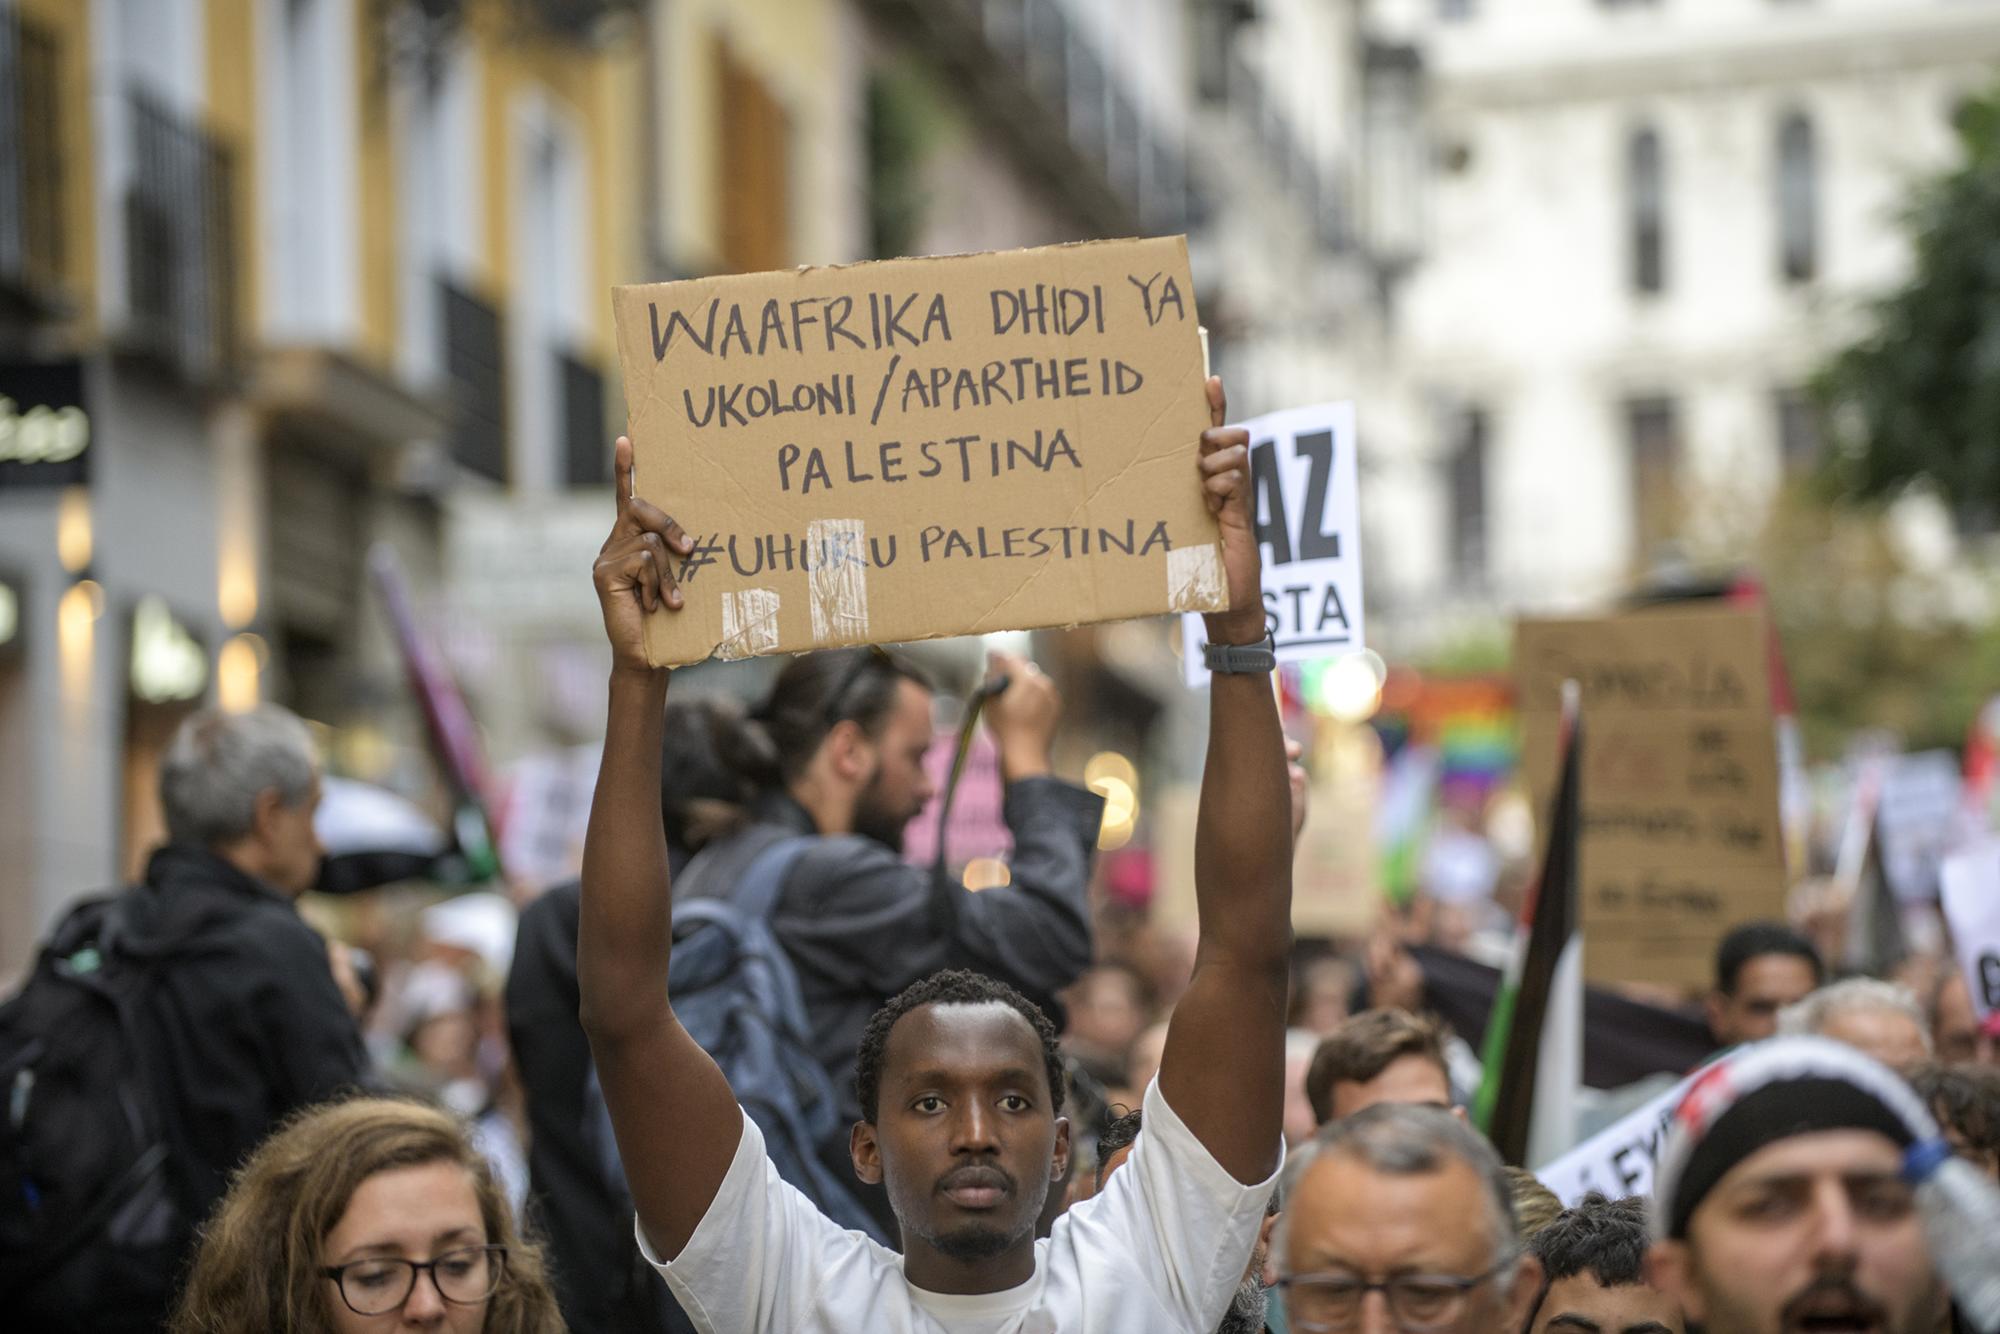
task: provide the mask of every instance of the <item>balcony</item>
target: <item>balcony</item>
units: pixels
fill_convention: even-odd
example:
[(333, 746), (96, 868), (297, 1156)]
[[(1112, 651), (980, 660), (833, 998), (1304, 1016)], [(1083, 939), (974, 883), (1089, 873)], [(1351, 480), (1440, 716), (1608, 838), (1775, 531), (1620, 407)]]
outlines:
[(440, 280), (445, 348), (444, 364), (449, 411), (449, 447), (452, 458), (465, 469), (504, 485), (508, 480), (504, 330), (499, 310), (447, 280)]
[(59, 303), (65, 270), (62, 200), (64, 188), (58, 43), (52, 32), (8, 9), (0, 9), (0, 301), (35, 311), (52, 311)]
[(1056, 0), (865, 0), (885, 30), (905, 37), (942, 67), (1026, 170), (1041, 177), (1097, 234), (1113, 236), (1186, 230), (1200, 203), (1182, 145), (1152, 123)]
[(155, 360), (194, 384), (218, 384), (234, 372), (236, 360), (232, 155), (219, 140), (140, 89), (127, 94), (133, 166), (124, 197), (128, 315), (123, 341), (129, 350)]

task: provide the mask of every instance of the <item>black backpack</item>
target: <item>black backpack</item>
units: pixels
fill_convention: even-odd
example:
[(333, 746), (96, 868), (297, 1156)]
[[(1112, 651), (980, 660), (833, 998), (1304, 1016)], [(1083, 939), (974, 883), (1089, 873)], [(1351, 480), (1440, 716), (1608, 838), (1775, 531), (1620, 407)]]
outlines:
[[(857, 1198), (851, 1183), (827, 1164), (831, 1152), (847, 1142), (832, 1082), (812, 1051), (810, 1026), (795, 967), (768, 923), (792, 866), (815, 840), (806, 836), (783, 837), (759, 851), (725, 898), (696, 895), (675, 905), (670, 993), (678, 1020), (721, 1068), (735, 1097), (763, 1134), (767, 1155), (781, 1178), (796, 1187), (836, 1224), (886, 1243), (888, 1239)], [(608, 1181), (624, 1196), (624, 1175), (594, 1064), (585, 1088), (586, 1132)]]
[(135, 891), (81, 903), (65, 917), (42, 949), (23, 988), (0, 1008), (0, 1307), (17, 1328), (60, 1330), (157, 1329), (166, 1316), (195, 1229), (172, 1181), (169, 1143), (146, 1015), (161, 954), (137, 951), (123, 938)]

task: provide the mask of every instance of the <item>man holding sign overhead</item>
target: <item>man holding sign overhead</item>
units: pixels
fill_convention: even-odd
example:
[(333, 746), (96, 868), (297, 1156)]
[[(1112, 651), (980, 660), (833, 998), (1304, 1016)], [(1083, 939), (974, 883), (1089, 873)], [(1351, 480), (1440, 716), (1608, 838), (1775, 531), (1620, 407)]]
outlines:
[(631, 446), (618, 445), (619, 517), (596, 567), (596, 585), (614, 655), (606, 746), (586, 845), (579, 955), (582, 1006), (647, 1251), (698, 1326), (712, 1331), (1084, 1331), (1113, 1334), (1212, 1328), (1228, 1306), (1255, 1241), (1279, 1164), (1291, 860), (1288, 777), (1259, 592), (1259, 557), (1247, 504), (1247, 438), (1223, 423), (1221, 382), (1207, 381), (1210, 420), (1185, 481), (1219, 523), (1228, 608), (1208, 618), (1217, 675), (1195, 860), (1202, 934), (1193, 981), (1173, 1017), (1159, 1076), (1146, 1095), (1146, 1129), (1127, 1166), (1103, 1193), (1061, 1217), (1048, 1240), (1035, 1241), (1035, 1223), (1052, 1183), (1064, 1175), (1070, 1140), (1052, 1028), (1011, 989), (970, 972), (936, 974), (885, 1006), (864, 1035), (858, 1071), (863, 1114), (851, 1137), (856, 1174), (885, 1184), (902, 1228), (901, 1255), (833, 1226), (772, 1172), (758, 1133), (717, 1068), (676, 1019), (666, 991), (673, 910), (657, 812), (661, 715), (670, 673), (647, 659), (647, 613), (677, 614), (686, 600), (668, 565), (693, 545), (678, 522), (630, 492)]

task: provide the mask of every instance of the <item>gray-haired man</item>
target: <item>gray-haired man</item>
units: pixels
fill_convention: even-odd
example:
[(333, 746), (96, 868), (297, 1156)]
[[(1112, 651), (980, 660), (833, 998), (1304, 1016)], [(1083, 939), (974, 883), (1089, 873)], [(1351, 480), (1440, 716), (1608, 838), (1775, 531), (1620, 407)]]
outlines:
[(322, 853), (312, 825), (319, 797), (319, 764), (310, 733), (298, 717), (274, 705), (243, 713), (197, 712), (180, 725), (161, 760), (160, 791), (170, 842), (152, 855), (142, 884), (132, 896), (127, 942), (162, 957), (151, 1011), (179, 1173), (192, 1217), (199, 1219), (224, 1189), (228, 1174), (277, 1121), (296, 1109), (322, 1100), (363, 1077), (367, 1059), (359, 1031), (331, 971), (326, 942), (299, 916), (294, 902), (314, 881)]
[(1290, 1329), (1307, 1333), (1380, 1334), (1409, 1329), (1436, 1334), (1485, 1334), (1520, 1329), (1540, 1290), (1540, 1266), (1519, 1241), (1503, 1167), (1495, 1151), (1461, 1119), (1442, 1108), (1405, 1104), (1379, 1104), (1321, 1128), (1312, 1159), (1287, 1197), (1275, 1242)]

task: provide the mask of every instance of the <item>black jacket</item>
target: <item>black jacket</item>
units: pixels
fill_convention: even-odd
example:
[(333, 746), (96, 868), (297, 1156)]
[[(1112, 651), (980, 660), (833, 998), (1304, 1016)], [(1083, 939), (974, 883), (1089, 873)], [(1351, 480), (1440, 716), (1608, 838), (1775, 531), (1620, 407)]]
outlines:
[(300, 917), (292, 900), (203, 849), (169, 846), (153, 854), (135, 898), (128, 929), (135, 944), (168, 948), (172, 954), (161, 970), (152, 1018), (179, 1187), (195, 1218), (202, 1218), (227, 1187), (228, 1175), (285, 1115), (359, 1084), (368, 1068), (360, 1032), (333, 978), (325, 940)]
[(592, 1058), (579, 1018), (580, 997), (576, 963), (581, 887), (573, 881), (548, 889), (521, 912), (505, 995), (510, 1045), (526, 1096), (529, 1125), (530, 1220), (548, 1243), (551, 1278), (564, 1319), (572, 1334), (620, 1334), (624, 1331), (692, 1331), (692, 1326), (673, 1304), (666, 1284), (647, 1266), (637, 1248), (630, 1205), (605, 1178), (599, 1148), (586, 1134), (585, 1088)]
[[(911, 865), (883, 844), (856, 834), (821, 838), (800, 857), (785, 884), (773, 917), (774, 932), (797, 968), (818, 1057), (841, 1097), (844, 1122), (861, 1114), (853, 1080), (860, 1038), (872, 1013), (900, 990), (942, 968), (970, 968), (1015, 986), (1061, 1022), (1056, 993), (1074, 981), (1092, 962), (1088, 885), (1103, 805), (1096, 794), (1052, 778), (1037, 778), (1008, 785), (1002, 814), (1014, 840), (1009, 885), (974, 893), (952, 884), (933, 884), (930, 870)], [(789, 834), (815, 832), (810, 815), (787, 794), (772, 794), (757, 805), (754, 823), (696, 856), (675, 885), (675, 897), (728, 897), (735, 882), (764, 847)]]

